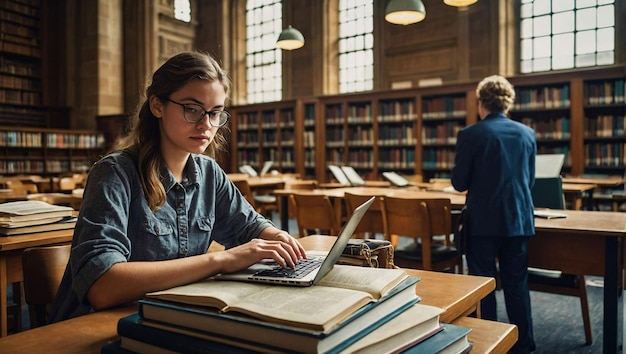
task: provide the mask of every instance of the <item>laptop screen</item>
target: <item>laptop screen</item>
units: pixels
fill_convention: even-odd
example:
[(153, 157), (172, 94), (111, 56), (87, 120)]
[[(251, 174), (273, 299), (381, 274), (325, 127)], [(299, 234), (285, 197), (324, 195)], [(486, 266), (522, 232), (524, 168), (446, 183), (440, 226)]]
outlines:
[(362, 178), (354, 168), (350, 166), (342, 166), (341, 168), (344, 173), (347, 177), (351, 185), (356, 186), (361, 186), (365, 185), (365, 181)]
[(339, 259), (344, 249), (348, 243), (361, 220), (375, 199), (375, 197), (373, 196), (354, 210), (347, 223), (343, 227), (339, 234), (335, 243), (334, 243), (313, 282), (315, 284), (332, 269), (334, 265)]
[(329, 165), (328, 167), (331, 172), (336, 180), (342, 185), (346, 185), (348, 186), (351, 184), (350, 182), (340, 167), (335, 165)]

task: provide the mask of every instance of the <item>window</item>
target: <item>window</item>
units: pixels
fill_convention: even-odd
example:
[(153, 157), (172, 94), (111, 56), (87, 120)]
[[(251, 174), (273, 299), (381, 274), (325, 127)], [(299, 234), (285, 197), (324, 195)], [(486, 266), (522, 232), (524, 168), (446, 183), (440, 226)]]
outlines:
[(521, 0), (520, 15), (520, 72), (525, 73), (614, 64), (615, 40), (615, 11), (614, 0)]
[(174, 14), (175, 18), (181, 21), (187, 22), (191, 22), (191, 12), (190, 1), (188, 0), (175, 0), (174, 3)]
[(339, 0), (339, 39), (338, 43), (339, 59), (339, 92), (343, 93), (373, 90), (373, 75), (374, 71), (373, 64), (373, 46), (374, 42), (373, 31), (373, 0)]
[(246, 10), (246, 65), (247, 99), (248, 103), (268, 102), (279, 101), (282, 97), (282, 54), (280, 49), (276, 47), (275, 42), (282, 29), (282, 5), (280, 0), (248, 0)]

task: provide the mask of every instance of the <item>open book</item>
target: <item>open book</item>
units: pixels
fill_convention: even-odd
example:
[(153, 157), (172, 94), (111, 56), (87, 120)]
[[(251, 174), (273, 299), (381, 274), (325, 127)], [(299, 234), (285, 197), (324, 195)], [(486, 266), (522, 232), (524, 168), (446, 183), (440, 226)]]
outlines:
[(360, 308), (371, 302), (378, 301), (409, 276), (402, 270), (346, 266), (336, 265), (317, 285), (305, 288), (239, 282), (207, 280), (147, 294), (145, 298), (170, 301), (184, 304), (213, 307), (223, 313), (234, 312), (245, 314), (266, 321), (321, 332), (328, 331), (347, 318)]

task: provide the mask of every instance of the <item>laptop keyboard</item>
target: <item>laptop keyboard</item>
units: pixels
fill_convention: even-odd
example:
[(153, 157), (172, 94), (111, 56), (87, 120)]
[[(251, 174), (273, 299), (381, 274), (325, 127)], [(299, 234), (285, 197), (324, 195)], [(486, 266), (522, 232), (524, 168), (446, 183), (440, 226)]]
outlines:
[(257, 276), (278, 277), (293, 278), (297, 279), (305, 276), (311, 272), (319, 267), (323, 260), (318, 258), (314, 258), (312, 259), (303, 259), (296, 265), (295, 269), (289, 268), (283, 268), (278, 265), (271, 269), (259, 271), (254, 275)]

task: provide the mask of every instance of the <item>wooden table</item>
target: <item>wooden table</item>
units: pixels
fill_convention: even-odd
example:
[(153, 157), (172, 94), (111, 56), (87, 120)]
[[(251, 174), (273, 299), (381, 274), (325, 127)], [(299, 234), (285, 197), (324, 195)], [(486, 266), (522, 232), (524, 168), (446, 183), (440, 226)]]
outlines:
[(3, 189), (1, 190), (0, 191), (0, 203), (19, 201), (27, 200), (27, 193), (23, 192), (15, 192), (9, 189)]
[[(409, 275), (417, 277), (421, 279), (416, 285), (416, 294), (422, 298), (421, 303), (438, 307), (443, 309), (444, 313), (440, 316), (441, 321), (449, 323), (478, 309), (479, 301), (490, 293), (495, 290), (495, 281), (493, 278), (472, 276), (412, 269), (404, 269)], [(298, 239), (305, 249), (312, 250), (328, 251), (337, 237), (329, 236), (312, 235)], [(443, 283), (448, 283), (450, 286), (443, 286)]]
[(567, 273), (603, 276), (604, 280), (603, 347), (604, 353), (616, 353), (618, 346), (617, 330), (618, 326), (618, 287), (624, 266), (623, 246), (626, 241), (626, 213), (590, 211), (578, 211), (564, 210), (558, 212), (566, 214), (567, 218), (557, 219), (535, 219), (536, 236), (532, 237), (529, 246), (529, 266), (551, 269), (557, 269)]
[(571, 197), (572, 201), (572, 210), (580, 210), (582, 206), (582, 199), (583, 193), (587, 193), (587, 210), (593, 210), (593, 190), (597, 187), (595, 184), (573, 183), (563, 183), (562, 186), (563, 191), (566, 197)]
[(593, 192), (596, 187), (618, 187), (623, 185), (626, 183), (626, 179), (619, 176), (599, 177), (566, 177), (562, 178), (564, 186), (567, 184), (583, 184), (592, 185), (595, 187), (587, 191), (588, 195), (588, 210), (594, 210), (593, 199)]
[[(445, 310), (441, 316), (442, 321), (472, 328), (468, 338), (473, 342), (475, 351), (482, 353), (506, 353), (517, 340), (517, 329), (514, 325), (478, 319), (463, 318), (463, 315), (474, 310), (481, 298), (495, 289), (495, 280), (491, 278), (415, 270), (407, 270), (408, 274), (422, 278), (416, 285), (416, 292), (421, 298), (421, 303), (440, 307)], [(0, 352), (25, 353), (40, 352), (44, 350), (48, 353), (99, 353), (104, 344), (117, 338), (116, 326), (119, 318), (137, 311), (137, 305), (131, 305), (94, 313), (0, 338)], [(335, 238), (328, 236), (311, 236), (300, 239), (307, 249), (328, 250)]]
[(307, 190), (279, 189), (272, 191), (279, 199), (280, 220), (282, 229), (288, 232), (289, 222), (289, 218), (287, 205), (289, 195), (294, 193), (326, 195), (332, 200), (339, 220), (343, 214), (343, 209), (342, 202), (346, 192), (355, 194), (368, 195), (420, 198), (446, 198), (451, 200), (453, 208), (461, 209), (465, 203), (465, 193), (455, 192), (427, 191), (415, 187), (403, 188), (377, 187), (346, 187), (342, 188)]
[(562, 179), (563, 183), (586, 184), (594, 184), (598, 186), (605, 187), (616, 187), (622, 185), (626, 182), (626, 179), (619, 176), (599, 177), (579, 177), (569, 176)]
[(0, 337), (7, 336), (7, 287), (8, 283), (21, 282), (23, 279), (22, 264), (21, 262), (23, 250), (29, 247), (69, 243), (72, 241), (73, 229), (62, 230), (29, 234), (14, 236), (0, 237)]

